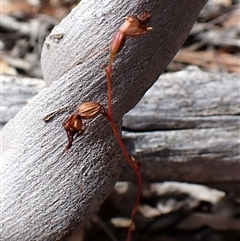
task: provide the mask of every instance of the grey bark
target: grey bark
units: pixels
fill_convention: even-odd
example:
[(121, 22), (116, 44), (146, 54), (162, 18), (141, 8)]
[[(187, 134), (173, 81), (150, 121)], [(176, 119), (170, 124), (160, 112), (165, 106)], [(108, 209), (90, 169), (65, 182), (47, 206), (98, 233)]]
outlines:
[[(240, 108), (238, 87), (239, 83), (239, 75), (226, 73), (217, 74), (204, 72), (195, 67), (189, 67), (188, 69), (175, 73), (163, 74), (147, 92), (141, 101), (130, 111), (123, 116), (123, 139), (129, 152), (141, 161), (141, 171), (144, 182), (151, 182), (169, 180), (202, 183), (229, 191), (240, 191), (240, 161), (239, 142)], [(5, 123), (30, 98), (46, 85), (42, 80), (8, 77), (2, 77), (2, 94), (3, 102), (1, 106)], [(121, 176), (121, 180), (135, 181), (135, 177), (128, 165), (123, 161), (124, 170)]]
[[(66, 136), (61, 125), (66, 117), (66, 113), (62, 113), (46, 124), (41, 118), (46, 114), (67, 104), (74, 109), (81, 101), (97, 101), (106, 104), (106, 80), (100, 65), (107, 63), (108, 51), (103, 49), (107, 46), (114, 33), (122, 23), (125, 15), (139, 12), (140, 1), (127, 0), (122, 2), (106, 1), (100, 3), (96, 1), (82, 0), (80, 4), (55, 28), (46, 40), (42, 55), (42, 65), (44, 78), (47, 82), (52, 84), (32, 99), (28, 103), (2, 130), (3, 141), (2, 146), (2, 221), (1, 239), (6, 240), (63, 240), (72, 232), (76, 231), (88, 220), (110, 193), (120, 174), (120, 159), (116, 152), (117, 145), (107, 122), (100, 115), (95, 121), (90, 121), (86, 133), (76, 140), (71, 150), (67, 153), (62, 151), (66, 143)], [(116, 122), (120, 123), (122, 116), (136, 104), (161, 73), (179, 49), (206, 1), (199, 0), (183, 1), (148, 1), (145, 6), (153, 16), (151, 23), (154, 30), (142, 37), (127, 40), (126, 45), (115, 61), (113, 78), (114, 112)]]
[[(123, 137), (126, 147), (130, 153), (140, 160), (143, 180), (150, 182), (167, 180), (184, 181), (198, 183), (202, 183), (223, 189), (229, 191), (240, 191), (240, 152), (239, 148), (240, 142), (239, 136), (240, 122), (239, 74), (226, 74), (206, 73), (192, 67), (187, 70), (172, 74), (168, 74), (162, 75), (159, 79), (134, 108), (124, 116), (123, 123), (124, 132)], [(133, 180), (133, 174), (125, 166), (121, 178), (124, 180)]]
[(1, 114), (0, 126), (1, 130), (2, 128), (10, 119), (14, 117), (21, 108), (26, 105), (28, 100), (30, 99), (39, 92), (45, 87), (46, 87), (46, 83), (43, 80), (23, 77), (17, 76), (5, 76), (1, 75), (0, 77), (1, 81), (1, 91), (0, 95), (1, 103), (0, 102)]

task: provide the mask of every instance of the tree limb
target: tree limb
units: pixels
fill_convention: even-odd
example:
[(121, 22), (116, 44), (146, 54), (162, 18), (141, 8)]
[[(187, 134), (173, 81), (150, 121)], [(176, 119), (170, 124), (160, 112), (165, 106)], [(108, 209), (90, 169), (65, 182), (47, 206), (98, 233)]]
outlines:
[[(62, 152), (67, 140), (61, 125), (68, 113), (61, 113), (47, 123), (42, 120), (43, 116), (52, 111), (67, 105), (70, 113), (80, 102), (87, 101), (99, 102), (104, 105), (106, 101), (106, 80), (100, 65), (107, 63), (108, 59), (108, 52), (106, 48), (114, 33), (122, 23), (124, 15), (140, 12), (140, 1), (125, 0), (120, 3), (108, 0), (100, 3), (98, 1), (82, 0), (80, 4), (55, 28), (45, 42), (42, 55), (42, 65), (44, 78), (47, 82), (52, 84), (32, 99), (28, 103), (2, 130), (3, 143), (2, 164), (2, 228), (1, 239), (6, 240), (64, 240), (66, 236), (80, 228), (93, 214), (110, 193), (120, 174), (120, 159), (116, 152), (117, 146), (109, 126), (105, 119), (100, 116), (95, 120), (89, 122), (86, 133), (76, 139), (71, 150), (67, 153)], [(126, 45), (116, 59), (114, 64), (113, 85), (113, 104), (115, 120), (119, 124), (123, 115), (134, 106), (162, 72), (181, 46), (206, 1), (199, 0), (183, 1), (173, 0), (171, 1), (147, 1), (144, 7), (153, 15), (151, 26), (155, 29), (145, 36), (134, 39), (128, 39)]]
[[(195, 67), (190, 67), (187, 69), (179, 72), (162, 75), (134, 108), (123, 117), (123, 140), (129, 153), (134, 156), (140, 161), (143, 181), (148, 182), (156, 182), (168, 180), (199, 183), (216, 187), (228, 191), (240, 192), (240, 164), (239, 141), (240, 110), (239, 101), (239, 91), (237, 87), (239, 84), (239, 74), (221, 73), (222, 74), (204, 72)], [(133, 172), (123, 162), (124, 166), (121, 179), (130, 181), (134, 180)]]

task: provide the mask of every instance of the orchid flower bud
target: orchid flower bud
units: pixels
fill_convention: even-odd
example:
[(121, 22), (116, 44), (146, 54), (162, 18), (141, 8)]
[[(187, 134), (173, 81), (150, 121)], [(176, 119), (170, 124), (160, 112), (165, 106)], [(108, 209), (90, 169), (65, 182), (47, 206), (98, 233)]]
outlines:
[(78, 114), (77, 116), (75, 113), (73, 114), (67, 118), (67, 119), (63, 124), (63, 126), (67, 134), (68, 140), (68, 144), (65, 149), (66, 150), (67, 150), (71, 147), (73, 140), (73, 139), (76, 134), (81, 134), (85, 131), (85, 127), (81, 118)]
[(127, 36), (128, 37), (134, 37), (142, 35), (146, 33), (151, 30), (152, 30), (152, 27), (147, 27), (147, 24), (150, 22), (151, 16), (148, 12), (144, 12), (144, 13), (137, 15), (136, 17), (128, 16), (125, 17), (125, 21), (120, 27), (118, 31), (114, 36), (112, 41), (110, 45), (110, 50), (111, 56), (115, 55), (121, 50), (124, 45)]
[(95, 117), (102, 111), (104, 112), (103, 106), (96, 102), (85, 102), (81, 104), (80, 104), (77, 109), (76, 112), (82, 119), (90, 119)]
[(86, 128), (83, 122), (83, 119), (90, 119), (95, 117), (99, 114), (101, 113), (106, 116), (106, 112), (103, 107), (103, 106), (96, 102), (85, 102), (81, 104), (80, 104), (75, 112), (67, 118), (67, 119), (63, 124), (63, 126), (67, 134), (68, 138), (68, 144), (65, 149), (66, 150), (70, 149), (71, 145), (72, 145), (73, 139), (76, 134), (82, 134), (85, 130)]
[(119, 29), (119, 30), (125, 33), (125, 36), (129, 37), (133, 37), (142, 35), (146, 33), (152, 29), (151, 27), (147, 27), (146, 23), (147, 24), (150, 21), (151, 15), (147, 13), (145, 13), (138, 15), (137, 17), (127, 16), (124, 23)]

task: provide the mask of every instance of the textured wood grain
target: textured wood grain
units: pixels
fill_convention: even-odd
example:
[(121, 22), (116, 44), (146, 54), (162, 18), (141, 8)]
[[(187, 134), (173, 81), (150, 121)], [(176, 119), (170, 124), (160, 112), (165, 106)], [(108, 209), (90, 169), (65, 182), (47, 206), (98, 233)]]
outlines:
[[(80, 227), (88, 220), (110, 193), (120, 174), (120, 159), (116, 152), (117, 146), (109, 126), (106, 121), (100, 116), (94, 121), (90, 121), (86, 133), (75, 141), (73, 147), (68, 153), (64, 153), (63, 149), (66, 144), (66, 136), (61, 125), (68, 114), (62, 113), (54, 118), (51, 122), (46, 123), (41, 119), (45, 114), (69, 104), (70, 108), (75, 108), (81, 101), (96, 101), (106, 104), (106, 83), (104, 74), (101, 68), (102, 64), (107, 63), (108, 51), (104, 50), (114, 33), (123, 21), (123, 17), (139, 11), (140, 1), (127, 0), (118, 2), (108, 0), (99, 2), (94, 0), (82, 0), (78, 6), (55, 28), (45, 42), (42, 55), (42, 67), (45, 81), (51, 84), (32, 99), (28, 103), (2, 130), (3, 141), (2, 148), (2, 221), (1, 239), (6, 240), (64, 240), (66, 236)], [(153, 16), (151, 23), (154, 30), (146, 36), (127, 40), (126, 46), (119, 55), (114, 65), (113, 86), (115, 117), (116, 121), (120, 124), (121, 117), (135, 105), (164, 69), (179, 49), (206, 1), (199, 0), (183, 1), (171, 0), (173, 1), (147, 1), (145, 6)]]
[(1, 100), (2, 100), (0, 104), (1, 108), (1, 113), (0, 128), (1, 128), (12, 118), (13, 118), (22, 107), (28, 103), (26, 102), (43, 89), (46, 85), (44, 81), (40, 79), (36, 79), (16, 76), (0, 76), (1, 80), (1, 91), (0, 96)]
[[(172, 180), (202, 183), (209, 184), (219, 187), (228, 190), (234, 190), (233, 185), (239, 190), (240, 176), (240, 153), (239, 148), (240, 142), (239, 135), (240, 121), (239, 78), (239, 74), (226, 74), (206, 73), (192, 67), (186, 70), (173, 74), (163, 75), (145, 95), (138, 105), (124, 116), (123, 123), (123, 128), (126, 130), (123, 135), (125, 143), (129, 151), (141, 161), (142, 173), (145, 181), (155, 181)], [(126, 167), (122, 173), (122, 178), (125, 180), (132, 176)]]

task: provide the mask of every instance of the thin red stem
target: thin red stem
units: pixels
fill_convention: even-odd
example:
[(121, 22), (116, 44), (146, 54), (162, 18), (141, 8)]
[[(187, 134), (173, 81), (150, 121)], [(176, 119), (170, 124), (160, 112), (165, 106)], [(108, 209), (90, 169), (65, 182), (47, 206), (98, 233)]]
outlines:
[(134, 164), (133, 160), (130, 158), (127, 152), (120, 136), (117, 130), (117, 128), (114, 121), (112, 117), (107, 114), (106, 113), (106, 117), (108, 120), (114, 133), (114, 135), (121, 148), (124, 155), (128, 163), (135, 173), (135, 174), (137, 178), (137, 182), (138, 186), (136, 198), (131, 214), (131, 223), (128, 229), (128, 232), (126, 241), (130, 241), (131, 239), (131, 233), (132, 229), (133, 221), (135, 214), (136, 214), (140, 199), (141, 191), (141, 183), (142, 185), (141, 177), (139, 169), (139, 166)]
[(113, 116), (112, 111), (112, 93), (111, 89), (112, 91), (111, 75), (112, 69), (112, 65), (108, 65), (106, 69), (105, 70), (107, 78), (107, 82), (108, 94), (108, 115), (112, 117)]
[(139, 165), (133, 162), (133, 161), (129, 156), (119, 134), (113, 118), (112, 107), (112, 85), (111, 80), (112, 66), (114, 56), (111, 53), (110, 56), (109, 64), (105, 70), (107, 78), (108, 95), (108, 113), (103, 114), (108, 120), (110, 124), (113, 131), (115, 137), (120, 146), (125, 157), (128, 163), (135, 173), (135, 174), (137, 178), (137, 182), (138, 186), (136, 198), (131, 214), (131, 223), (128, 229), (128, 232), (126, 241), (130, 241), (131, 240), (131, 236), (133, 221), (135, 214), (136, 214), (140, 199), (141, 191), (141, 183), (142, 185), (141, 177), (139, 169)]

